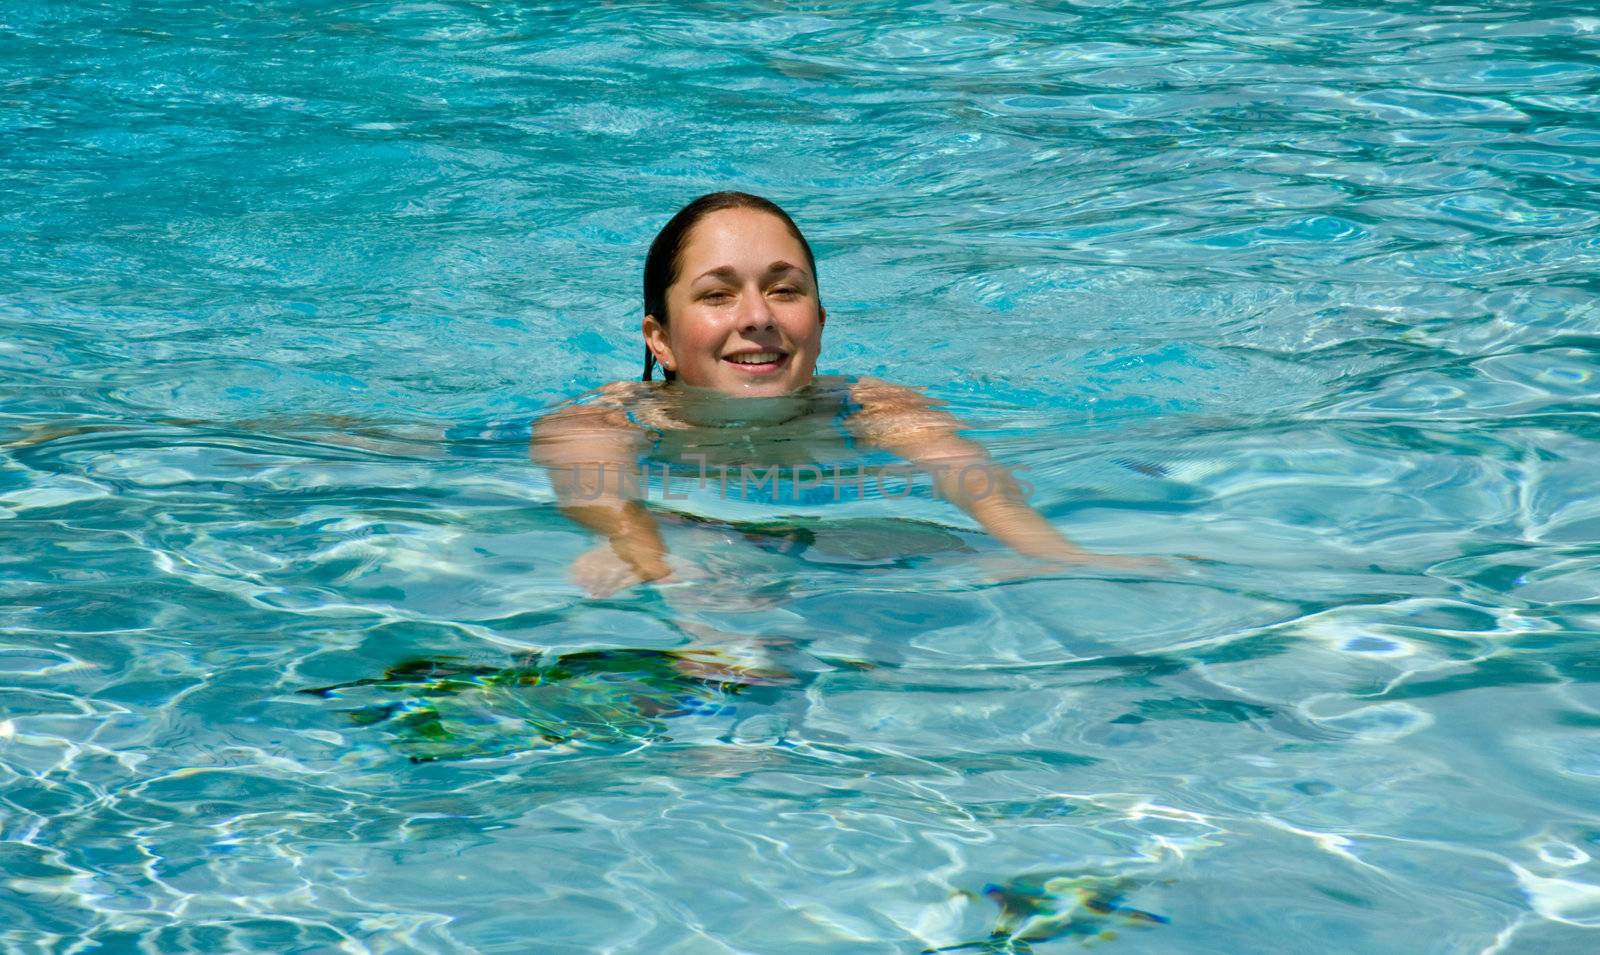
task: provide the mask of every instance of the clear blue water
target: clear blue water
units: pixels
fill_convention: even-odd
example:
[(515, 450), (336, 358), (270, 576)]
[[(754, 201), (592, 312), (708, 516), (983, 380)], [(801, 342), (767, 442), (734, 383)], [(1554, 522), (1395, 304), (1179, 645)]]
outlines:
[[(1077, 951), (1138, 952), (1580, 953), (1600, 946), (1600, 443), (1595, 400), (1600, 339), (1600, 15), (1581, 2), (1257, 2), (545, 4), (11, 3), (0, 5), (0, 939), (6, 951), (745, 952)], [(1159, 580), (1091, 572), (996, 581), (997, 546), (939, 502), (866, 500), (755, 524), (673, 522), (668, 543), (706, 576), (667, 591), (587, 601), (563, 575), (590, 540), (560, 516), (525, 451), (526, 421), (583, 389), (637, 374), (638, 269), (653, 230), (686, 198), (728, 185), (772, 195), (814, 238), (830, 317), (823, 366), (928, 387), (1005, 463), (1027, 468), (1038, 506), (1078, 542), (1109, 552), (1204, 556)]]

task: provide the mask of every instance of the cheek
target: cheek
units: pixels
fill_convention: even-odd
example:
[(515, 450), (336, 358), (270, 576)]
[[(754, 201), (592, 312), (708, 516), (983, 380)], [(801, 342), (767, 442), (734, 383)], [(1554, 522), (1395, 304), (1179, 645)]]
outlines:
[(675, 350), (685, 352), (684, 357), (709, 351), (715, 351), (722, 337), (714, 324), (692, 317), (681, 324), (674, 339)]
[(805, 341), (815, 341), (820, 338), (822, 326), (814, 312), (807, 311), (801, 314), (795, 315), (789, 324), (788, 333), (794, 339)]

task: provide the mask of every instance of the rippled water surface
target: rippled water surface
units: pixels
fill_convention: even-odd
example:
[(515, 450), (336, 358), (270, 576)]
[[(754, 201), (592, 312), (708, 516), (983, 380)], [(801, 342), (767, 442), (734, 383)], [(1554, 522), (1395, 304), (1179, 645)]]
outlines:
[[(987, 3), (11, 3), (0, 5), (0, 939), (7, 951), (1070, 952), (1584, 953), (1600, 947), (1600, 432), (1595, 395), (1600, 339), (1600, 13), (1559, 0)], [(726, 186), (772, 195), (813, 237), (829, 316), (823, 367), (926, 387), (1036, 487), (1034, 503), (1074, 540), (1103, 552), (1198, 556), (1163, 576), (998, 572), (1004, 549), (927, 493), (792, 511), (782, 505), (667, 520), (667, 543), (699, 576), (673, 587), (587, 600), (565, 573), (592, 540), (561, 516), (527, 452), (528, 421), (569, 396), (637, 373), (638, 274), (649, 237), (681, 202)]]

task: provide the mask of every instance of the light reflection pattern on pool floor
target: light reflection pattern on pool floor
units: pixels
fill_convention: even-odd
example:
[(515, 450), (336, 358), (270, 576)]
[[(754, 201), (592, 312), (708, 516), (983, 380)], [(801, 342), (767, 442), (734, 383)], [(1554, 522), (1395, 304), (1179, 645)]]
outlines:
[[(843, 952), (1589, 952), (1600, 942), (1600, 496), (1596, 422), (1600, 19), (1577, 2), (1107, 2), (1027, 5), (944, 1), (925, 4), (254, 4), (0, 4), (0, 947), (10, 951)], [(927, 494), (669, 523), (668, 542), (695, 572), (681, 585), (593, 602), (564, 582), (564, 566), (587, 546), (526, 458), (527, 421), (580, 390), (637, 373), (637, 275), (648, 238), (683, 200), (728, 185), (772, 195), (812, 234), (830, 317), (823, 367), (926, 386), (1036, 487), (1035, 502), (1078, 542), (1109, 552), (1198, 556), (1161, 577), (1093, 571), (1014, 577), (996, 545)]]

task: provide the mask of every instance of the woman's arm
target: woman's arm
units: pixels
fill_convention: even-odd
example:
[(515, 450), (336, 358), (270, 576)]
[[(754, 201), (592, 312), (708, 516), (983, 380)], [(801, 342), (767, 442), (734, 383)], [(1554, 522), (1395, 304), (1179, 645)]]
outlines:
[(860, 410), (848, 418), (850, 429), (861, 440), (902, 457), (932, 475), (938, 493), (966, 511), (992, 535), (1020, 554), (1043, 560), (1079, 563), (1119, 563), (1127, 559), (1094, 554), (1076, 546), (1028, 504), (1017, 481), (1009, 470), (995, 463), (981, 446), (960, 436), (958, 420), (931, 405), (927, 399), (911, 389), (865, 378), (852, 386), (851, 397)]
[(542, 418), (534, 426), (529, 455), (549, 472), (562, 513), (608, 540), (575, 561), (570, 572), (575, 581), (595, 596), (605, 596), (640, 582), (666, 578), (670, 573), (665, 548), (655, 519), (638, 499), (637, 461), (645, 436), (620, 407), (603, 399), (594, 404), (567, 407)]

